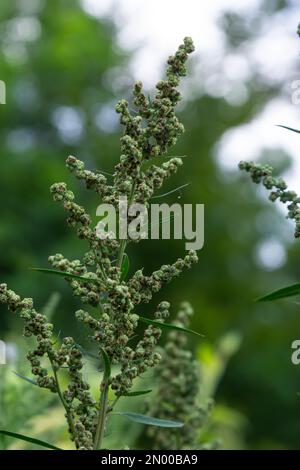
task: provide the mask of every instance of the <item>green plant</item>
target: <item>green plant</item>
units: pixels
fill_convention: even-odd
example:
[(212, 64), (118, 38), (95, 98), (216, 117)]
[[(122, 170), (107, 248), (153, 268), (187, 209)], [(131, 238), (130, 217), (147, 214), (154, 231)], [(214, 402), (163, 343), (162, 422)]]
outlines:
[[(179, 331), (174, 330), (169, 333), (167, 342), (161, 351), (162, 359), (159, 365), (154, 372), (154, 377), (158, 387), (155, 398), (151, 397), (150, 409), (150, 413), (163, 419), (168, 419), (181, 421), (185, 422), (184, 432), (180, 433), (177, 429), (158, 429), (150, 428), (146, 431), (148, 435), (152, 440), (153, 449), (191, 449), (198, 445), (200, 432), (207, 419), (212, 403), (209, 398), (200, 403), (199, 396), (202, 383), (201, 376), (201, 370), (199, 362), (194, 358), (192, 353), (187, 347), (186, 335)], [(173, 324), (185, 329), (189, 324), (191, 315), (193, 315), (193, 310), (191, 306), (188, 302), (183, 302), (180, 307), (175, 320)]]
[[(63, 181), (52, 185), (51, 190), (54, 200), (61, 203), (68, 215), (67, 223), (76, 230), (77, 236), (88, 244), (88, 248), (82, 259), (69, 260), (60, 254), (48, 257), (53, 269), (37, 269), (42, 272), (62, 276), (69, 284), (74, 294), (86, 307), (75, 312), (76, 319), (88, 328), (91, 340), (97, 345), (98, 354), (103, 364), (103, 372), (100, 377), (99, 396), (95, 398), (91, 392), (90, 385), (83, 377), (83, 351), (74, 338), (69, 337), (59, 340), (53, 333), (54, 328), (45, 315), (36, 311), (31, 298), (22, 298), (4, 284), (0, 284), (0, 303), (6, 304), (11, 311), (18, 312), (25, 323), (24, 336), (35, 338), (37, 346), (26, 355), (30, 363), (35, 385), (49, 390), (58, 396), (64, 409), (70, 436), (77, 450), (102, 449), (108, 420), (113, 413), (122, 415), (136, 422), (163, 427), (181, 428), (183, 422), (155, 418), (131, 412), (115, 413), (115, 407), (121, 397), (142, 395), (145, 391), (131, 391), (134, 380), (159, 363), (161, 356), (155, 349), (163, 328), (181, 328), (164, 322), (170, 307), (169, 302), (161, 302), (155, 310), (154, 319), (141, 316), (135, 309), (141, 303), (150, 301), (153, 295), (180, 273), (197, 261), (197, 254), (192, 251), (171, 265), (164, 265), (147, 277), (140, 269), (127, 280), (129, 261), (126, 251), (128, 240), (119, 239), (99, 238), (90, 216), (83, 207), (74, 202), (74, 195)], [(148, 204), (155, 190), (161, 187), (165, 179), (175, 173), (182, 164), (181, 158), (171, 158), (159, 166), (152, 164), (145, 169), (144, 163), (154, 157), (164, 157), (184, 129), (173, 109), (180, 99), (180, 94), (177, 89), (181, 77), (186, 74), (185, 61), (194, 48), (191, 38), (186, 38), (175, 54), (168, 59), (167, 79), (158, 82), (156, 95), (152, 99), (145, 96), (140, 81), (134, 85), (134, 103), (137, 113), (131, 114), (127, 101), (121, 100), (116, 107), (125, 130), (121, 140), (121, 158), (115, 168), (112, 184), (108, 184), (107, 179), (103, 174), (86, 170), (83, 162), (70, 155), (66, 160), (67, 168), (90, 189), (95, 190), (102, 202), (112, 204), (117, 209), (120, 196), (127, 196), (130, 204), (137, 202)], [(1, 434), (29, 441), (38, 445), (53, 448), (50, 444), (1, 429)], [(140, 323), (146, 323), (147, 327), (138, 341), (133, 341)], [(62, 385), (62, 376), (67, 374), (67, 386)]]
[[(28, 424), (32, 418), (43, 412), (46, 406), (51, 406), (54, 397), (48, 394), (37, 387), (30, 386), (24, 381), (20, 381), (18, 376), (14, 374), (6, 367), (2, 366), (0, 369), (0, 429), (28, 429)], [(12, 441), (4, 435), (0, 435), (0, 449), (2, 450), (8, 448)], [(29, 402), (31, 405), (27, 406)]]
[[(166, 344), (161, 350), (162, 359), (159, 365), (153, 372), (153, 380), (157, 388), (155, 393), (149, 396), (148, 408), (150, 413), (163, 419), (184, 420), (185, 424), (184, 433), (178, 433), (178, 429), (147, 428), (146, 433), (153, 449), (189, 449), (208, 450), (223, 447), (223, 430), (228, 442), (228, 436), (237, 442), (234, 435), (238, 421), (239, 425), (243, 419), (238, 412), (220, 404), (214, 406), (214, 396), (226, 370), (229, 361), (238, 351), (242, 340), (239, 333), (231, 331), (223, 335), (215, 344), (211, 344), (205, 339), (199, 343), (195, 355), (190, 350), (187, 343), (187, 337), (179, 330), (172, 330), (168, 335)], [(192, 306), (187, 302), (182, 302), (173, 324), (182, 327), (187, 327), (194, 312)], [(228, 423), (224, 423), (225, 417), (228, 418)], [(241, 434), (240, 427), (236, 432)], [(222, 436), (221, 441), (218, 436)]]
[(284, 204), (288, 203), (288, 213), (287, 217), (295, 221), (295, 238), (300, 238), (300, 206), (299, 208), (300, 198), (296, 192), (288, 190), (286, 182), (281, 178), (277, 178), (273, 176), (273, 170), (271, 166), (258, 164), (253, 162), (246, 162), (242, 161), (239, 165), (239, 168), (249, 173), (253, 182), (257, 184), (262, 183), (265, 188), (271, 191), (269, 197), (270, 201), (274, 202), (278, 200)]
[[(48, 394), (46, 390), (41, 389), (40, 387), (32, 386), (35, 382), (27, 377), (30, 369), (29, 364), (23, 362), (24, 352), (24, 339), (17, 344), (13, 343), (8, 343), (7, 364), (0, 367), (0, 429), (15, 429), (28, 431), (32, 424), (33, 420), (42, 415), (47, 409), (49, 414), (55, 408), (56, 400), (54, 395)], [(60, 299), (60, 295), (55, 291), (49, 298), (46, 304), (41, 311), (50, 319), (55, 311)], [(5, 435), (0, 433), (0, 449), (6, 449), (11, 446), (12, 440)], [(52, 430), (57, 434), (58, 429)]]
[[(284, 204), (287, 204), (288, 214), (287, 212), (287, 217), (295, 222), (295, 230), (294, 234), (295, 238), (300, 238), (300, 196), (294, 191), (289, 190), (285, 181), (281, 178), (273, 177), (274, 169), (269, 165), (263, 165), (258, 163), (241, 161), (239, 165), (240, 170), (246, 171), (250, 176), (253, 182), (257, 184), (262, 184), (266, 189), (270, 191), (269, 200), (273, 202), (278, 200)], [(293, 296), (300, 294), (300, 284), (298, 283), (277, 290), (258, 299), (260, 301), (271, 301)], [(280, 126), (294, 132), (300, 133), (300, 131), (284, 126)]]

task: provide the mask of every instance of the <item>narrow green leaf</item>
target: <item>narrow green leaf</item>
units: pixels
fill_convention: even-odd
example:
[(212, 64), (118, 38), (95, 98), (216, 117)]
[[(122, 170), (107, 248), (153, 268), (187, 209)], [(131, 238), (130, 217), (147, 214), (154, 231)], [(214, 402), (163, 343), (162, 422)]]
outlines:
[(44, 306), (42, 310), (42, 313), (46, 316), (48, 320), (51, 320), (54, 315), (57, 308), (61, 299), (61, 294), (57, 292), (53, 292), (50, 296), (48, 300)]
[(53, 450), (63, 450), (49, 443), (42, 441), (38, 439), (32, 438), (24, 435), (11, 432), (3, 430), (0, 429), (0, 433), (1, 435), (5, 435), (10, 437), (28, 442)]
[(193, 334), (201, 337), (205, 336), (193, 330), (178, 326), (174, 324), (171, 324), (150, 319), (139, 315), (139, 320), (144, 323), (151, 324), (152, 324), (160, 328), (173, 329), (181, 331), (181, 332)]
[(81, 346), (80, 344), (76, 343), (77, 347), (79, 348), (83, 355), (85, 355), (91, 358), (95, 359), (99, 361), (99, 357), (95, 354), (92, 353)]
[(106, 352), (103, 348), (100, 348), (100, 350), (102, 354), (104, 365), (104, 378), (109, 378), (111, 374), (111, 367), (110, 360)]
[(89, 282), (93, 283), (97, 283), (100, 282), (96, 279), (86, 278), (86, 277), (73, 274), (67, 272), (50, 269), (42, 268), (30, 268), (31, 270), (59, 276), (66, 278), (70, 278), (75, 279), (80, 281), (89, 283)]
[[(159, 162), (163, 159), (167, 159), (180, 158), (180, 159), (184, 158), (188, 158), (188, 155), (157, 155), (159, 156), (152, 157), (150, 161), (150, 165), (154, 164), (152, 163), (157, 161)], [(146, 160), (145, 165), (147, 162)]]
[(300, 294), (300, 283), (299, 283), (288, 286), (275, 291), (262, 297), (256, 300), (259, 302), (271, 301), (285, 298), (293, 296), (298, 295)]
[(123, 257), (123, 259), (121, 269), (121, 280), (124, 280), (128, 274), (130, 262), (129, 264), (129, 258), (127, 254), (125, 253)]
[[(152, 232), (151, 231), (151, 227), (158, 225), (161, 227), (165, 222), (168, 222), (174, 219), (179, 215), (177, 214), (174, 215), (174, 213), (170, 215), (170, 216), (160, 220), (156, 220), (155, 222), (151, 222), (151, 223), (148, 229), (148, 233)], [(142, 228), (148, 224), (146, 223), (142, 225), (141, 224), (141, 229)]]
[(100, 174), (104, 174), (108, 176), (113, 177), (113, 174), (108, 172), (101, 169), (96, 169), (98, 170), (93, 170), (95, 173)]
[(300, 130), (299, 130), (292, 128), (282, 125), (276, 125), (279, 127), (289, 130), (293, 132), (299, 133), (300, 135)]
[(114, 414), (123, 416), (135, 422), (147, 425), (151, 425), (160, 427), (171, 428), (179, 428), (185, 425), (184, 424), (184, 423), (176, 421), (167, 420), (155, 418), (141, 414), (130, 412), (116, 412), (118, 413), (114, 413)]
[(138, 396), (147, 394), (152, 392), (152, 390), (150, 389), (148, 390), (143, 390), (132, 392), (125, 393), (123, 396), (130, 397)]
[(163, 194), (155, 196), (154, 196), (150, 199), (156, 199), (164, 197), (169, 195), (173, 193), (181, 190), (190, 185), (190, 183), (186, 183), (186, 184), (180, 186)]
[(14, 374), (23, 380), (28, 381), (26, 382), (30, 383), (34, 385), (37, 385), (37, 382), (27, 377), (22, 375), (15, 371), (13, 371)]

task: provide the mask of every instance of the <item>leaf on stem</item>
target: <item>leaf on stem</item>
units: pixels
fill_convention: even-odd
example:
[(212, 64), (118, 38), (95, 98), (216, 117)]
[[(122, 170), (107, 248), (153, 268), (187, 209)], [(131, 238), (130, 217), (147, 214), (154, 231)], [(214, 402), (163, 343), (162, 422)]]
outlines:
[(88, 278), (81, 276), (62, 271), (55, 270), (43, 268), (30, 268), (31, 270), (59, 276), (66, 278), (70, 278), (89, 283), (99, 283), (98, 279)]
[(145, 415), (132, 412), (116, 412), (115, 415), (120, 415), (125, 417), (132, 421), (143, 424), (161, 427), (170, 428), (179, 428), (184, 426), (184, 423), (181, 422), (168, 420), (160, 419)]
[(37, 382), (35, 381), (34, 380), (22, 375), (15, 371), (12, 372), (15, 374), (15, 375), (23, 380), (24, 380), (31, 384), (36, 385), (37, 385)]
[(100, 350), (102, 354), (104, 365), (104, 378), (109, 378), (111, 374), (111, 367), (110, 360), (106, 352), (103, 348), (100, 348)]
[(4, 435), (17, 439), (32, 443), (33, 444), (54, 450), (63, 450), (49, 443), (40, 440), (20, 434), (0, 429), (0, 435)]
[(293, 128), (288, 127), (283, 125), (277, 125), (277, 127), (279, 127), (289, 130), (293, 132), (299, 133), (300, 135), (300, 130)]
[(85, 355), (91, 358), (95, 359), (99, 361), (99, 357), (95, 354), (92, 353), (84, 348), (78, 343), (76, 343), (77, 347), (79, 348), (83, 355)]
[(173, 193), (181, 190), (190, 185), (190, 183), (185, 183), (187, 184), (184, 184), (169, 191), (163, 194), (155, 196), (152, 196), (151, 200), (152, 199), (156, 199), (164, 197), (169, 195)]
[(275, 291), (260, 298), (255, 301), (260, 302), (271, 301), (281, 299), (293, 296), (298, 295), (300, 294), (300, 283), (298, 283), (280, 289)]
[(46, 316), (48, 320), (51, 320), (58, 306), (61, 299), (61, 294), (57, 292), (53, 292), (50, 296), (47, 302), (44, 306), (42, 310), (42, 313)]
[(160, 328), (173, 329), (181, 331), (181, 332), (193, 334), (201, 337), (205, 336), (193, 330), (175, 325), (176, 324), (171, 324), (154, 320), (138, 315), (141, 322), (149, 324), (152, 324)]
[(126, 393), (121, 396), (130, 397), (131, 397), (143, 395), (147, 394), (152, 392), (152, 389), (148, 389), (150, 390), (143, 390), (131, 392)]
[[(152, 222), (151, 220), (151, 223), (148, 229), (148, 233), (151, 233), (151, 227), (158, 225), (159, 225), (160, 228), (165, 222), (168, 222), (174, 219), (179, 215), (177, 214), (175, 214), (175, 216), (174, 213), (170, 215), (170, 216), (163, 219), (156, 220), (154, 223), (154, 221)], [(141, 225), (141, 228), (145, 227), (148, 223), (144, 223), (146, 224)]]
[(129, 258), (127, 254), (125, 253), (124, 252), (123, 259), (121, 269), (121, 281), (123, 281), (126, 277), (128, 273), (130, 264), (129, 262)]

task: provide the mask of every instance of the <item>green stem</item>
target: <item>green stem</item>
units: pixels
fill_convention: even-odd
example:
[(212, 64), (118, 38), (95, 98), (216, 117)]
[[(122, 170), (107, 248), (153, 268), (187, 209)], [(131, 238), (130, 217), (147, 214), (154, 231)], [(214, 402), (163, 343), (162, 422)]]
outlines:
[[(101, 391), (99, 405), (99, 412), (97, 425), (95, 437), (94, 442), (94, 450), (98, 450), (102, 448), (101, 447), (104, 435), (107, 416), (108, 406), (109, 377), (104, 377), (101, 386)], [(118, 268), (121, 269), (124, 254), (126, 249), (127, 241), (126, 239), (122, 239), (120, 245), (117, 264)], [(133, 200), (136, 184), (137, 183), (133, 182), (130, 195), (129, 202), (129, 206), (131, 205)]]
[(124, 240), (121, 240), (119, 253), (117, 265), (118, 268), (121, 269), (123, 258), (125, 251), (127, 243), (127, 240), (123, 239)]
[[(106, 276), (103, 266), (100, 259), (98, 262), (98, 263), (97, 262), (97, 256), (98, 258), (96, 250), (93, 250), (95, 257), (97, 265), (98, 264), (98, 265), (100, 269), (102, 276), (103, 280), (106, 280)], [(101, 247), (100, 249), (100, 254), (101, 252)]]
[(104, 435), (105, 429), (107, 412), (108, 404), (108, 398), (109, 384), (107, 379), (102, 380), (101, 388), (101, 392), (99, 406), (99, 413), (98, 420), (95, 437), (94, 444), (94, 450), (98, 450), (102, 448), (101, 447)]
[[(117, 265), (118, 268), (121, 269), (123, 258), (126, 248), (127, 243), (127, 239), (122, 239), (120, 244), (120, 248), (119, 253)], [(134, 195), (134, 194), (136, 186), (136, 182), (133, 182), (129, 199), (129, 208), (133, 201)]]
[(65, 410), (68, 423), (72, 437), (75, 437), (75, 427), (72, 415), (70, 411), (70, 409), (63, 396), (60, 386), (57, 372), (57, 368), (54, 364), (50, 356), (48, 355), (49, 359), (53, 372), (57, 390), (58, 395)]
[(120, 398), (120, 396), (117, 396), (113, 402), (112, 403), (110, 409), (111, 407), (111, 411), (113, 410)]

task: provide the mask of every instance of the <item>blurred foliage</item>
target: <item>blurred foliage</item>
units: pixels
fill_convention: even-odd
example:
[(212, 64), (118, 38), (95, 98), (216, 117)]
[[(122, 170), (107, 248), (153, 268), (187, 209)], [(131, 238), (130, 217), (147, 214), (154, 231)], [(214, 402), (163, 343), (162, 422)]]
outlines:
[[(10, 430), (11, 429), (18, 430), (19, 432), (32, 430), (32, 419), (38, 416), (47, 414), (47, 419), (53, 407), (53, 395), (44, 392), (38, 387), (27, 382), (18, 377), (8, 366), (2, 366), (0, 370), (0, 429)], [(12, 438), (0, 435), (0, 449), (8, 449), (12, 444)], [(51, 429), (49, 432), (52, 437), (55, 430)]]
[(199, 437), (200, 442), (216, 442), (219, 448), (236, 450), (245, 448), (245, 436), (248, 423), (247, 418), (240, 412), (222, 402), (222, 398), (219, 399), (217, 394), (218, 388), (230, 364), (230, 360), (238, 353), (242, 344), (242, 336), (236, 331), (230, 331), (226, 333), (214, 344), (204, 340), (198, 347), (197, 352), (198, 359), (202, 369), (199, 399), (200, 403), (204, 403), (210, 397), (214, 397), (216, 400), (214, 404), (211, 416), (207, 419), (205, 427), (201, 431)]
[[(204, 203), (206, 208), (205, 231), (205, 247), (200, 253), (200, 264), (184, 277), (164, 289), (161, 298), (168, 299), (176, 306), (184, 299), (189, 299), (196, 311), (192, 328), (205, 334), (209, 341), (214, 341), (232, 328), (244, 337), (241, 348), (231, 361), (216, 394), (215, 419), (223, 422), (224, 442), (227, 448), (300, 448), (299, 371), (290, 363), (290, 346), (300, 328), (298, 306), (288, 300), (268, 305), (255, 304), (252, 300), (264, 293), (299, 280), (299, 250), (296, 244), (286, 242), (293, 229), (283, 223), (283, 216), (261, 198), (244, 176), (220, 166), (215, 154), (216, 145), (226, 130), (252, 120), (279, 91), (274, 84), (269, 85), (253, 66), (251, 79), (244, 83), (249, 98), (234, 106), (221, 97), (211, 96), (202, 90), (200, 74), (190, 88), (195, 91), (181, 111), (181, 119), (187, 129), (174, 154), (188, 155), (183, 170), (164, 191), (188, 182), (192, 184), (180, 194), (182, 203)], [(1, 279), (22, 295), (36, 297), (38, 306), (43, 305), (52, 291), (59, 291), (62, 297), (54, 319), (57, 332), (74, 334), (82, 342), (82, 334), (75, 322), (72, 313), (78, 305), (62, 282), (28, 271), (30, 266), (47, 266), (47, 255), (63, 251), (67, 257), (77, 257), (84, 249), (64, 223), (64, 214), (51, 200), (48, 188), (53, 182), (69, 178), (64, 166), (66, 155), (72, 154), (85, 161), (87, 166), (109, 172), (118, 157), (120, 131), (113, 110), (115, 102), (127, 92), (131, 80), (128, 74), (128, 53), (117, 47), (115, 27), (107, 20), (99, 20), (87, 14), (76, 0), (30, 0), (23, 2), (12, 0), (0, 5), (0, 35), (3, 53), (0, 58), (1, 79), (7, 83), (7, 104), (0, 109), (1, 164), (0, 179), (0, 240), (1, 244), (0, 259)], [(260, 28), (277, 9), (286, 8), (285, 2), (266, 2), (250, 19), (228, 13), (219, 23), (225, 33), (227, 53), (240, 51), (244, 43), (251, 43)], [(130, 248), (131, 270), (144, 266), (146, 273), (165, 262), (170, 262), (184, 251), (183, 243), (176, 241), (149, 241)], [(46, 401), (26, 398), (22, 387), (31, 387), (25, 383), (18, 387), (18, 406), (24, 410), (23, 418), (10, 416), (10, 409), (6, 410), (4, 424), (16, 432), (29, 417), (26, 413), (41, 413), (49, 419), (54, 409), (45, 409)], [(259, 262), (258, 249), (262, 243), (275, 238), (285, 245), (289, 261), (280, 269), (269, 271)], [(20, 335), (21, 323), (3, 309), (0, 313), (0, 336), (14, 342)], [(278, 152), (269, 152), (267, 158), (278, 170), (287, 169), (289, 164), (287, 156)], [(96, 196), (89, 195), (77, 184), (78, 199), (94, 213), (98, 202)], [(233, 443), (232, 429), (243, 428), (243, 438)], [(175, 201), (177, 194), (166, 197), (165, 202)], [(29, 401), (38, 407), (28, 409), (25, 404)], [(191, 347), (198, 347), (196, 340), (191, 338)], [(126, 435), (130, 428), (125, 421)], [(75, 187), (71, 178), (66, 182)]]

